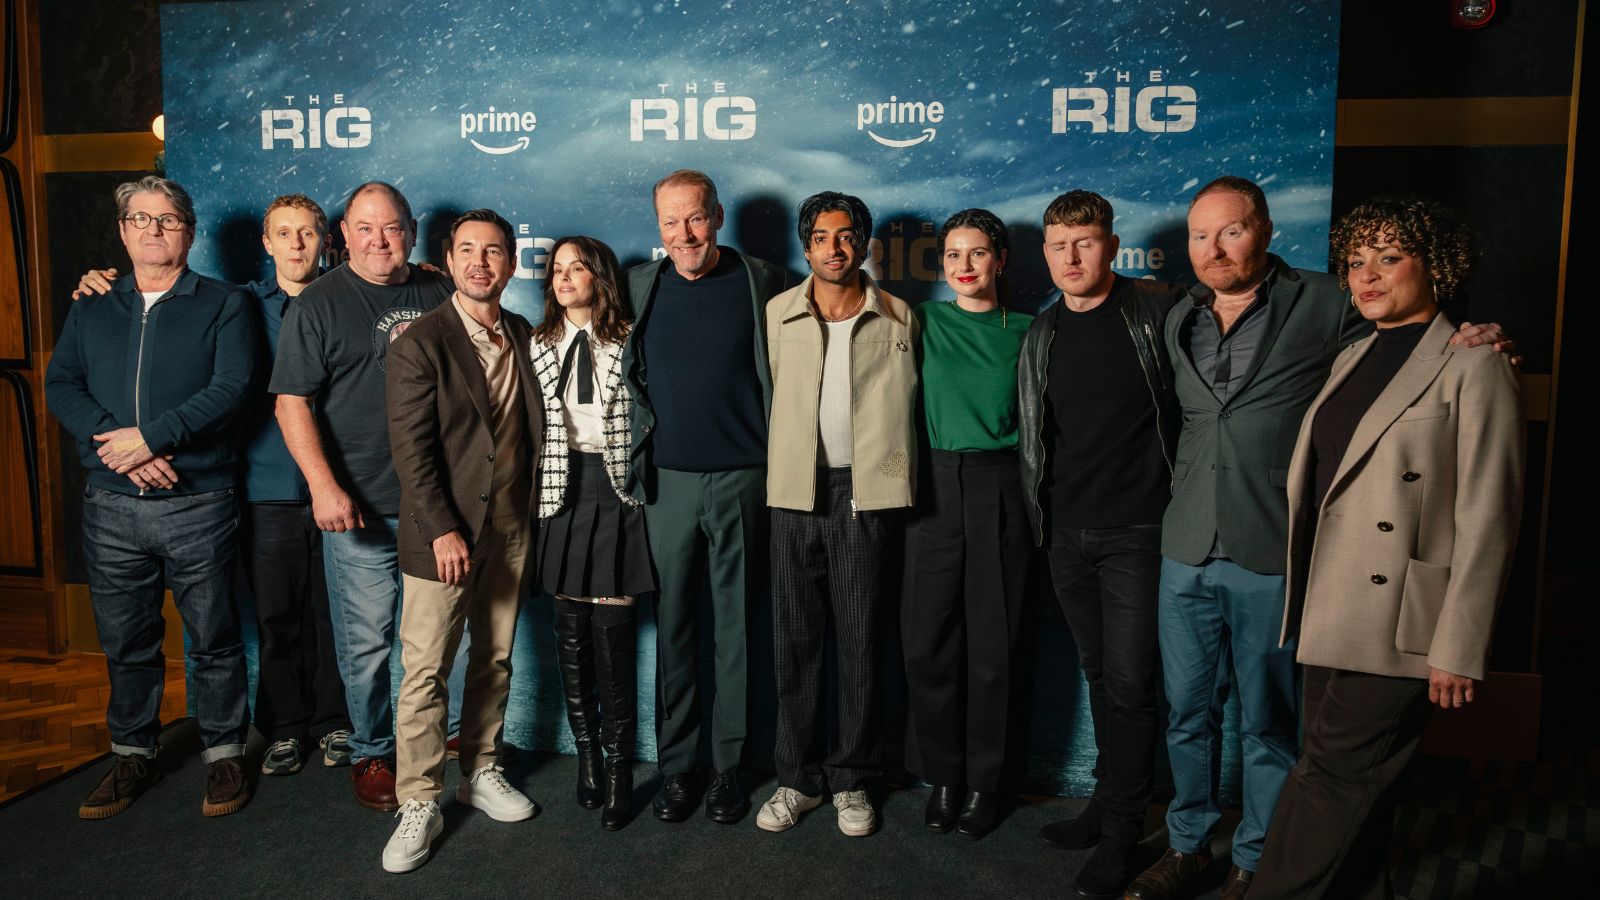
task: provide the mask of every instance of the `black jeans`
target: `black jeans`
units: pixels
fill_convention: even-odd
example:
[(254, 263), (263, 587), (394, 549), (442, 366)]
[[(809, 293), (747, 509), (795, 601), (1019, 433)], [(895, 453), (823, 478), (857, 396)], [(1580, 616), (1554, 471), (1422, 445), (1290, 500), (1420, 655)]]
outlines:
[(107, 723), (114, 752), (152, 755), (157, 745), (165, 670), (162, 609), (164, 582), (171, 587), (186, 633), (196, 713), (206, 762), (243, 754), (247, 728), (245, 653), (231, 591), (237, 550), (238, 511), (233, 489), (190, 495), (141, 497), (90, 487), (85, 492), (82, 515), (85, 558), (100, 644), (106, 654), (111, 686)]
[(1088, 682), (1097, 750), (1095, 798), (1104, 806), (1103, 834), (1137, 842), (1145, 811), (1151, 800), (1155, 755), (1163, 734), (1158, 717), (1157, 695), (1161, 682), (1157, 618), (1161, 526), (1141, 525), (1096, 529), (1075, 529), (1054, 525), (1048, 535), (1048, 558), (1056, 593), (1078, 649), (1081, 667)]
[(244, 503), (241, 532), (241, 559), (255, 599), (259, 631), (259, 669), (254, 716), (257, 729), (270, 741), (296, 739), (305, 742), (351, 725), (334, 646), (321, 548), (321, 536), (307, 503)]

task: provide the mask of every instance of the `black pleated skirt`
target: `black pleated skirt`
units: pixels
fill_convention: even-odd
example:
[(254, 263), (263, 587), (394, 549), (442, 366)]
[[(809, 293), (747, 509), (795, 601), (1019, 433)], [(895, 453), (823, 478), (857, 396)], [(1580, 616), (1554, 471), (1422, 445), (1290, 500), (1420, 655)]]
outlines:
[(540, 521), (537, 558), (540, 585), (547, 593), (578, 597), (635, 596), (655, 589), (642, 509), (624, 505), (610, 486), (602, 454), (572, 451), (569, 456), (569, 480), (566, 503), (557, 515)]

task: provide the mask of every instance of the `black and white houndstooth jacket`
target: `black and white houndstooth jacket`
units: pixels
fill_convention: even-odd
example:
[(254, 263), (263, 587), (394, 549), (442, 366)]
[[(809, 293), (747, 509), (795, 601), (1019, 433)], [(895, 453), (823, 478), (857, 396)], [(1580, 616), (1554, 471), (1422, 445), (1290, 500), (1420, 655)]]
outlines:
[[(566, 501), (568, 485), (568, 448), (564, 406), (555, 392), (562, 364), (555, 347), (534, 340), (530, 349), (533, 372), (543, 399), (545, 431), (539, 464), (538, 518), (547, 519), (557, 514)], [(591, 344), (596, 370), (605, 372), (600, 387), (599, 401), (603, 404), (604, 458), (608, 477), (619, 500), (627, 506), (641, 505), (625, 489), (630, 453), (630, 417), (632, 402), (621, 375), (621, 344), (603, 344), (596, 341)]]

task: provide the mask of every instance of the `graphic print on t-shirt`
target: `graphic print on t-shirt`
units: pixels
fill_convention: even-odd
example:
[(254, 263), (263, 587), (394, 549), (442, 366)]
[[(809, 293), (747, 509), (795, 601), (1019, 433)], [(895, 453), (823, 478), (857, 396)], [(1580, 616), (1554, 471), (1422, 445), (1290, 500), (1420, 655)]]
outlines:
[(425, 314), (424, 310), (409, 308), (396, 308), (384, 312), (375, 320), (372, 341), (374, 358), (380, 368), (386, 371), (386, 355), (388, 346), (410, 327), (411, 323)]

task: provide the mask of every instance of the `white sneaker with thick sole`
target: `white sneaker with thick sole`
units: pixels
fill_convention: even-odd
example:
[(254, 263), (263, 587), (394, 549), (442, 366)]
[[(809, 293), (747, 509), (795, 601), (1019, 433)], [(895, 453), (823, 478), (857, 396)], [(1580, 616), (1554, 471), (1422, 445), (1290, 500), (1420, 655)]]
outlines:
[(872, 834), (878, 828), (878, 818), (865, 790), (853, 790), (834, 793), (832, 800), (837, 812), (837, 820), (840, 831), (847, 836), (864, 836)]
[(490, 765), (479, 769), (458, 784), (457, 798), (461, 803), (481, 810), (497, 821), (506, 822), (523, 821), (537, 815), (538, 807), (534, 802), (515, 788), (503, 777), (502, 768), (496, 765)]
[(437, 801), (421, 801), (414, 798), (406, 801), (395, 814), (401, 821), (382, 852), (382, 862), (385, 870), (392, 873), (405, 873), (420, 867), (427, 861), (432, 843), (443, 831), (443, 817)]
[(780, 832), (785, 831), (797, 824), (800, 815), (819, 806), (823, 800), (822, 795), (810, 796), (792, 788), (780, 787), (769, 800), (763, 804), (755, 822), (760, 829), (770, 832)]

